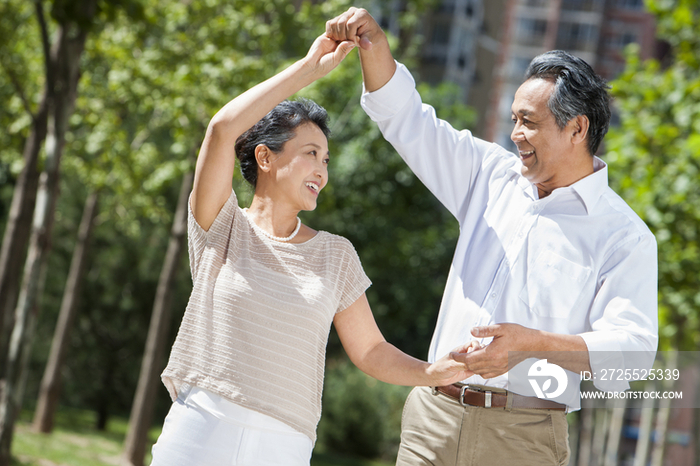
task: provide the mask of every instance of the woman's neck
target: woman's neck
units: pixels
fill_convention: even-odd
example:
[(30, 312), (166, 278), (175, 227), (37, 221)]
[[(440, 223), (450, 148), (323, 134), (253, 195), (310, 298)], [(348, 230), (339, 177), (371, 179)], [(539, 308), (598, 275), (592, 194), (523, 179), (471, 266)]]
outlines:
[(247, 211), (250, 218), (255, 222), (257, 226), (274, 236), (285, 237), (291, 235), (297, 226), (297, 218), (299, 211), (288, 206), (281, 205), (268, 197), (260, 196), (256, 193), (250, 206)]

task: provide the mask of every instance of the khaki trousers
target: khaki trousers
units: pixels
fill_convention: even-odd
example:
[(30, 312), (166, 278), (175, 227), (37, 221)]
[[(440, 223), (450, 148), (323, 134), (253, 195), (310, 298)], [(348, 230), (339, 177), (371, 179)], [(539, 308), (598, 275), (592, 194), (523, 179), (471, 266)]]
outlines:
[(426, 387), (417, 387), (409, 394), (403, 411), (401, 443), (396, 466), (488, 466), (567, 465), (570, 452), (568, 444), (568, 425), (564, 412), (541, 409), (516, 409), (461, 406), (456, 400), (441, 394), (433, 395), (431, 389)]

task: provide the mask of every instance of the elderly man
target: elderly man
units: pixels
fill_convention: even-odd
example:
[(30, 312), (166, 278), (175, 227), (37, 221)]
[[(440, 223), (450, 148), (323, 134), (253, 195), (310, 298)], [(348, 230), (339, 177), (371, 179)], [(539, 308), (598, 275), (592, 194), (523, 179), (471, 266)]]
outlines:
[[(430, 361), (460, 344), (476, 339), (482, 342), (481, 349), (459, 356), (476, 375), (454, 386), (413, 389), (404, 409), (398, 465), (567, 465), (569, 453), (566, 412), (580, 408), (580, 396), (547, 399), (509, 381), (508, 353), (548, 351), (571, 356), (560, 361), (569, 380), (579, 384), (581, 371), (651, 366), (658, 342), (656, 242), (654, 236), (628, 205), (607, 186), (607, 164), (594, 156), (608, 128), (610, 117), (608, 87), (583, 60), (557, 50), (534, 58), (512, 104), (513, 138), (518, 154), (458, 130), (436, 117), (433, 108), (422, 103), (408, 69), (393, 60), (385, 34), (366, 10), (353, 8), (326, 23), (326, 34), (336, 40), (353, 40), (359, 47), (364, 86), (361, 105), (424, 184), (460, 222), (460, 234), (429, 352)], [(622, 390), (628, 386), (624, 380), (608, 387)], [(644, 355), (635, 360), (631, 353)]]

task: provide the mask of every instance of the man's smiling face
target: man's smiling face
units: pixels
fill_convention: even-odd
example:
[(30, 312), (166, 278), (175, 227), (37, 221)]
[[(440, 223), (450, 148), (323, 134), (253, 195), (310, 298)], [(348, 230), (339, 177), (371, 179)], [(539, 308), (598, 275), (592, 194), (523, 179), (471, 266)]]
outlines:
[(570, 121), (564, 129), (559, 128), (552, 113), (547, 104), (554, 89), (554, 82), (547, 80), (537, 78), (529, 80), (522, 84), (516, 93), (512, 109), (512, 118), (514, 125), (511, 138), (516, 145), (523, 165), (521, 174), (541, 190), (548, 194), (554, 189), (571, 184), (572, 176), (569, 155), (573, 149), (570, 126), (575, 124), (574, 120)]

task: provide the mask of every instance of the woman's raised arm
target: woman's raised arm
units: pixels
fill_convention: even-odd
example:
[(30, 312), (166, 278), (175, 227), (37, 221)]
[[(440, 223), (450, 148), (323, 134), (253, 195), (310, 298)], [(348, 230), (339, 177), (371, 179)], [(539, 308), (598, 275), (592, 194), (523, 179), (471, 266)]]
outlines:
[(195, 218), (201, 227), (207, 231), (231, 193), (231, 183), (235, 166), (235, 155), (234, 146), (237, 138), (261, 119), (278, 104), (306, 86), (324, 76), (338, 65), (356, 44), (349, 41), (338, 42), (329, 38), (324, 34), (316, 39), (305, 57), (278, 74), (250, 89), (232, 100), (214, 115), (208, 126), (197, 160), (191, 203), (192, 210)]

